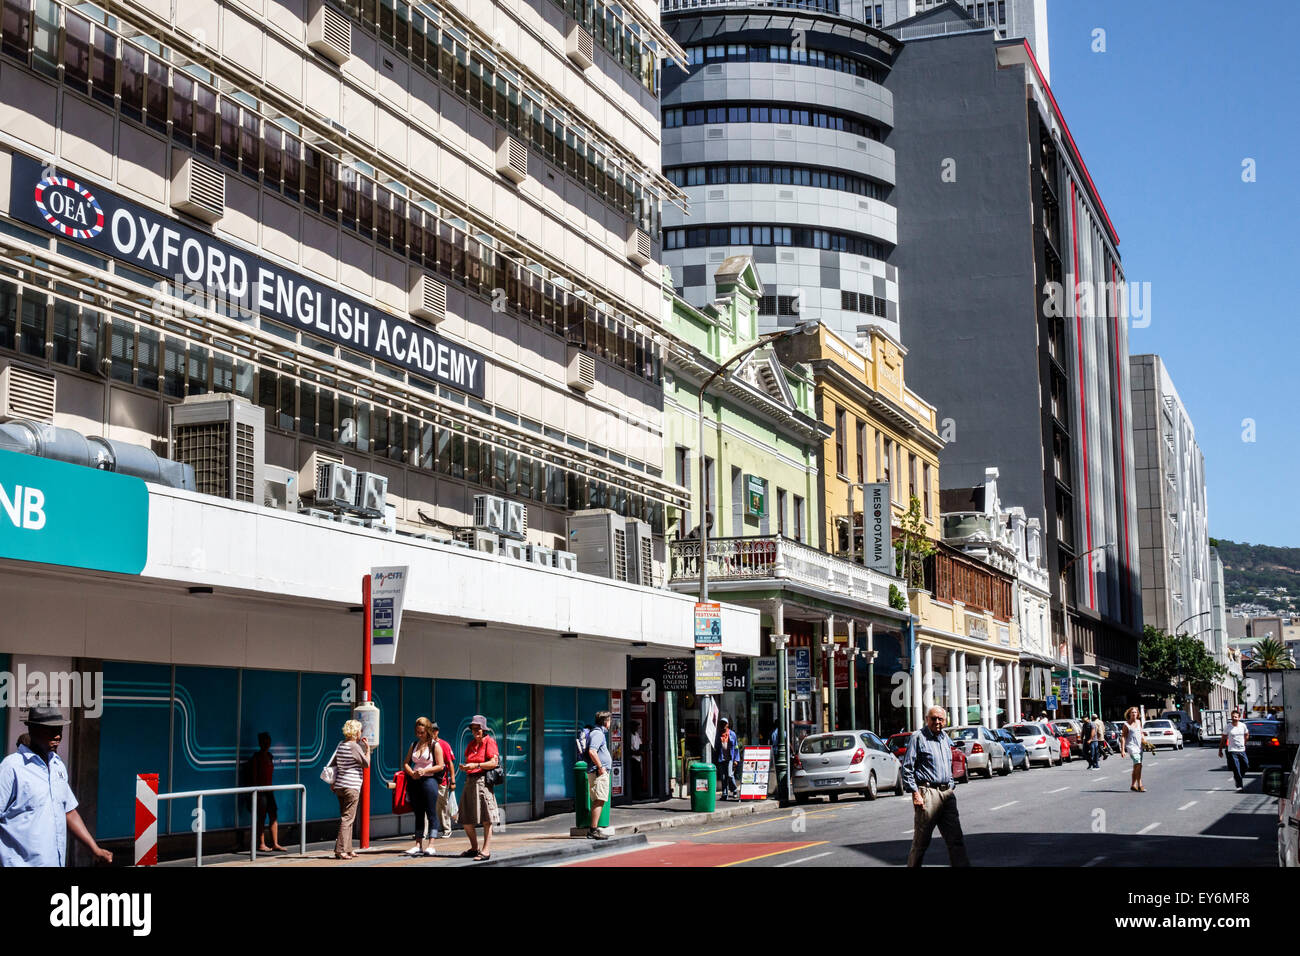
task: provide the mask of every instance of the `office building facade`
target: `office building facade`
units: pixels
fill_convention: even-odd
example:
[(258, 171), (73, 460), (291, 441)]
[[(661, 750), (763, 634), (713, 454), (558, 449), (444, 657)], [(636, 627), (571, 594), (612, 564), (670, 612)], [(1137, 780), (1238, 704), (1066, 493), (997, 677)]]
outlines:
[[(42, 465), (74, 468), (73, 485), (92, 480), (80, 536), (66, 524), (22, 529), (55, 542), (44, 552), (6, 536), (0, 558), (4, 668), (104, 674), (103, 715), (75, 713), (66, 743), (84, 813), (104, 840), (130, 837), (134, 774), (158, 770), (163, 791), (232, 786), (259, 730), (271, 731), (282, 782), (312, 782), (356, 696), (362, 580), (372, 567), (407, 567), (410, 581), (395, 664), (376, 665), (374, 694), (384, 713), (375, 779), (395, 773), (415, 715), (433, 715), (458, 747), (466, 714), (486, 713), (508, 760), (505, 811), (514, 820), (573, 797), (569, 761), (573, 723), (621, 702), (629, 647), (688, 654), (692, 601), (664, 590), (663, 512), (684, 494), (664, 472), (658, 209), (682, 194), (657, 172), (659, 57), (683, 58), (649, 2), (526, 2), (108, 2), (100, 5), (14, 0), (4, 6), (0, 52), (0, 356), (4, 433), (6, 481), (22, 483)], [(639, 541), (635, 558), (589, 574), (559, 561), (575, 512), (594, 513)], [(140, 548), (126, 560), (79, 552), (114, 547), (93, 532), (116, 507)], [(231, 411), (210, 433), (235, 436), (233, 446), (197, 447), (183, 422), (214, 405)], [(728, 653), (757, 652), (757, 614), (726, 609)], [(147, 481), (65, 464), (71, 459), (125, 472), (133, 461), (154, 463)], [(189, 808), (173, 807), (161, 833), (191, 840)], [(521, 505), (507, 534), (495, 531), (494, 505), (480, 496)], [(310, 787), (308, 820), (332, 816), (332, 796)], [(211, 830), (239, 823), (234, 802), (208, 809)], [(347, 477), (354, 472), (374, 494), (358, 517)], [(392, 826), (385, 799), (375, 800), (376, 827)], [(194, 470), (170, 485), (176, 458)]]
[(663, 26), (686, 51), (688, 68), (665, 67), (663, 82), (663, 163), (665, 175), (688, 194), (690, 215), (672, 207), (664, 210), (664, 260), (683, 299), (700, 308), (714, 300), (713, 273), (728, 256), (752, 256), (765, 292), (760, 304), (760, 327), (767, 332), (813, 318), (864, 349), (867, 329), (877, 325), (898, 338), (898, 275), (891, 257), (897, 225), (891, 198), (895, 175), (894, 156), (888, 141), (894, 118), (892, 97), (883, 84), (899, 42), (862, 22), (860, 5), (821, 3), (780, 5), (741, 2), (680, 4), (669, 1), (663, 9)]
[[(1001, 493), (1044, 523), (1046, 560), (1053, 587), (1052, 644), (1071, 643), (1076, 664), (1097, 669), (1107, 701), (1136, 700), (1137, 640), (1142, 624), (1126, 319), (1121, 317), (1126, 291), (1114, 228), (1058, 106), (1025, 40), (1003, 40), (991, 29), (947, 34), (952, 11), (930, 14), (934, 35), (909, 38), (886, 80), (898, 107), (891, 142), (898, 155), (899, 268), (926, 277), (924, 282), (904, 282), (904, 345), (911, 345), (912, 381), (937, 406), (941, 432), (949, 439), (940, 458), (946, 482), (958, 487), (978, 482), (989, 459), (998, 462)], [(918, 29), (929, 21), (923, 13), (910, 22)]]

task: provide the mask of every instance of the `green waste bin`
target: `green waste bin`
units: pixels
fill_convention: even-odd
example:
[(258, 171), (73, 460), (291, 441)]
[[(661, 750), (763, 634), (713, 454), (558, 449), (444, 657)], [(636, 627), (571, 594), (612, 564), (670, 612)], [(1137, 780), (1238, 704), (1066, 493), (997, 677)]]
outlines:
[[(589, 784), (586, 761), (577, 761), (573, 767), (575, 814), (575, 827), (585, 829), (590, 828), (591, 804)], [(600, 819), (597, 826), (604, 828), (610, 826), (610, 811), (611, 801), (607, 800), (603, 805)]]
[(694, 812), (714, 812), (716, 807), (716, 769), (713, 764), (698, 762), (690, 765), (689, 774), (691, 793), (691, 807)]

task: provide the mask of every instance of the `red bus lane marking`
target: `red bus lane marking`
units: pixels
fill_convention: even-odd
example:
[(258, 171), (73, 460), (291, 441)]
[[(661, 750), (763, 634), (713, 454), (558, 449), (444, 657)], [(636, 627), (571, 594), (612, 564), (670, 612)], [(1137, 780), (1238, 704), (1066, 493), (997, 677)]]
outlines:
[(826, 841), (804, 841), (793, 843), (706, 843), (678, 842), (595, 859), (578, 861), (567, 865), (574, 867), (713, 867), (730, 865), (821, 845)]

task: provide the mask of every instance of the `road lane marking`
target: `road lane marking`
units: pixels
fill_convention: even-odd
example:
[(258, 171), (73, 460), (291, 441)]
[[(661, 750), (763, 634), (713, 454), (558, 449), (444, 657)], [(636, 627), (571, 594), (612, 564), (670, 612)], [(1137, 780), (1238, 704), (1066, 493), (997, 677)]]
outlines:
[(1067, 786), (1047, 791), (1042, 792), (1045, 794), (1053, 794), (1061, 792), (1071, 788)]
[(825, 845), (830, 841), (816, 841), (816, 842), (766, 853), (744, 859), (729, 862), (719, 865), (722, 867), (728, 867), (750, 862), (790, 852), (795, 852), (804, 850), (817, 845)]
[(1179, 807), (1178, 810), (1181, 811), (1185, 810), (1196, 804), (1199, 801), (1193, 800)]
[[(768, 812), (772, 814), (768, 818), (763, 820), (704, 831), (694, 836), (701, 836), (775, 822), (789, 819), (789, 817), (778, 812), (774, 813)], [(838, 808), (834, 808), (802, 812), (804, 817), (837, 812)]]
[(1160, 826), (1160, 822), (1157, 822), (1150, 824), (1139, 831), (1137, 835), (1143, 835), (1148, 833)]
[(1106, 859), (1106, 855), (1100, 855), (1083, 864), (1083, 867), (1092, 867), (1098, 864), (1102, 861)]
[(1018, 800), (1011, 800), (1013, 801), (989, 808), (990, 812), (1002, 809), (1013, 805), (1018, 803)]
[(795, 860), (790, 861), (776, 865), (777, 868), (800, 864), (806, 862), (830, 855), (835, 851), (825, 851), (825, 852)]

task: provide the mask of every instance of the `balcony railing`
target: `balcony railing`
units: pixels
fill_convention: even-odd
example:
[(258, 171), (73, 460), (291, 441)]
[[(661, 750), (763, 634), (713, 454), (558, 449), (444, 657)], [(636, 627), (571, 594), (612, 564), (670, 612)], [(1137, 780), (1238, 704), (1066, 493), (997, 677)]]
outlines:
[[(707, 547), (708, 577), (711, 582), (782, 580), (822, 589), (839, 595), (888, 606), (890, 584), (900, 584), (899, 580), (792, 540), (777, 536), (709, 539)], [(699, 579), (700, 544), (698, 540), (670, 541), (671, 573), (670, 584), (688, 583)]]

